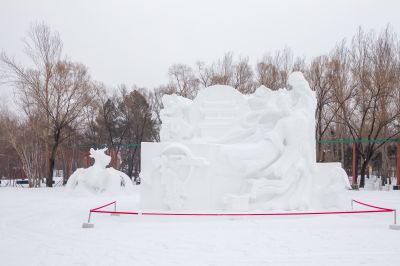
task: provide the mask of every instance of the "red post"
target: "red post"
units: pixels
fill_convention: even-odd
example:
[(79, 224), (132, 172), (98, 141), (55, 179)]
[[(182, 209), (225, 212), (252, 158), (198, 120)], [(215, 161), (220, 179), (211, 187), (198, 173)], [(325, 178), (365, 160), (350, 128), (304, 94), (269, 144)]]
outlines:
[(400, 142), (398, 142), (397, 145), (396, 160), (397, 158), (396, 162), (397, 160), (396, 167), (396, 171), (397, 183), (395, 187), (393, 188), (399, 190), (400, 190)]
[(356, 144), (357, 143), (353, 142), (352, 147), (352, 187), (354, 188), (358, 188), (357, 179), (358, 174), (357, 171), (357, 157)]

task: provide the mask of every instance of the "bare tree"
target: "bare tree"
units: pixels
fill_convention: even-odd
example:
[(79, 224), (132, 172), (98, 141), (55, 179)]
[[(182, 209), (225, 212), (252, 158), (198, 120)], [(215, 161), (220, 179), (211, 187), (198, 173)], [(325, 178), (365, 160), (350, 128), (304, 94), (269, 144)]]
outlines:
[(169, 70), (170, 83), (175, 89), (177, 95), (187, 98), (192, 99), (196, 96), (198, 89), (199, 81), (194, 74), (192, 68), (186, 65), (181, 64), (177, 64), (170, 67)]
[(28, 179), (29, 187), (39, 187), (41, 179), (44, 174), (43, 170), (46, 163), (45, 157), (43, 153), (45, 146), (45, 144), (40, 137), (36, 134), (43, 125), (43, 120), (40, 116), (32, 117), (26, 121), (17, 120), (3, 114), (3, 118), (7, 139), (10, 144), (16, 152), (21, 162), (23, 170)]
[(208, 87), (212, 85), (212, 69), (209, 68), (211, 67), (207, 67), (204, 62), (200, 61), (197, 61), (196, 64), (198, 76), (198, 81), (199, 79), (200, 84), (203, 88)]
[[(258, 85), (263, 85), (269, 88), (274, 90), (287, 87), (287, 80), (289, 75), (292, 71), (293, 67), (293, 56), (292, 51), (288, 48), (286, 48), (281, 51), (277, 51), (273, 54), (268, 54), (263, 57), (257, 64), (257, 81)], [(300, 61), (298, 61), (296, 67), (301, 67)]]
[(211, 79), (211, 84), (209, 85), (232, 85), (233, 81), (234, 66), (233, 65), (233, 54), (234, 53), (231, 52), (227, 53), (220, 59), (209, 68), (210, 69)]
[(361, 173), (360, 187), (363, 187), (365, 182), (365, 176), (369, 163), (376, 153), (384, 143), (378, 143), (373, 141), (379, 139), (391, 139), (399, 137), (400, 131), (394, 124), (400, 114), (397, 108), (396, 96), (398, 92), (399, 77), (398, 73), (399, 57), (397, 50), (399, 45), (394, 34), (389, 27), (378, 36), (372, 31), (366, 34), (361, 28), (353, 39), (350, 55), (351, 57), (351, 68), (354, 84), (355, 82), (355, 96), (349, 101), (348, 112), (344, 114), (342, 121), (347, 127), (351, 136), (355, 140), (366, 139), (373, 142), (364, 143), (358, 143), (357, 148), (361, 157)]
[[(22, 163), (19, 155), (16, 150), (12, 144), (10, 137), (10, 126), (15, 124), (16, 117), (11, 117), (10, 111), (6, 110), (2, 110), (0, 114), (0, 178), (8, 179), (9, 180), (14, 179), (21, 177), (21, 167)], [(16, 136), (21, 134), (21, 132), (17, 131), (11, 133), (12, 137), (16, 137)], [(17, 144), (23, 144), (21, 143), (16, 141)], [(33, 185), (33, 181), (29, 184)]]
[(242, 93), (245, 94), (253, 93), (255, 88), (253, 80), (253, 72), (251, 67), (248, 62), (250, 60), (247, 58), (239, 58), (238, 62), (235, 62), (234, 66), (233, 67), (233, 87)]
[(57, 33), (52, 33), (48, 26), (43, 24), (39, 24), (32, 27), (25, 43), (26, 52), (34, 66), (30, 68), (26, 68), (20, 65), (3, 53), (1, 57), (4, 72), (8, 82), (11, 82), (17, 88), (19, 95), (20, 105), (28, 118), (37, 113), (45, 119), (44, 127), (46, 131), (43, 136), (49, 146), (48, 165), (48, 171), (46, 185), (51, 187), (53, 182), (53, 173), (58, 146), (70, 136), (64, 134), (67, 127), (75, 127), (79, 122), (83, 109), (91, 102), (93, 98), (89, 75), (86, 68), (82, 65), (73, 63), (61, 58), (62, 52), (62, 43)]
[[(337, 47), (330, 56), (321, 56), (316, 58), (311, 62), (310, 67), (306, 74), (308, 80), (312, 89), (316, 91), (317, 105), (315, 116), (316, 120), (316, 140), (318, 141), (317, 150), (317, 161), (325, 161), (327, 150), (323, 146), (320, 141), (324, 139), (334, 139), (343, 135), (343, 130), (338, 122), (340, 112), (345, 109), (347, 101), (353, 96), (353, 92), (350, 87), (348, 75), (349, 71), (347, 60), (347, 51), (343, 43)], [(334, 148), (334, 144), (328, 144), (331, 152), (339, 150), (338, 147)], [(333, 157), (339, 157), (333, 155)]]

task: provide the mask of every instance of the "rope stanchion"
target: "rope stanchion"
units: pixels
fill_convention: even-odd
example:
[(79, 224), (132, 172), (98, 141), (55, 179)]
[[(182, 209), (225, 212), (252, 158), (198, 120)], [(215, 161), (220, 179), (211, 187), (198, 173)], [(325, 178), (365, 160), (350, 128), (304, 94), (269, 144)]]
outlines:
[[(87, 228), (92, 228), (95, 226), (91, 223), (90, 225), (91, 213), (99, 213), (115, 215), (133, 215), (156, 216), (178, 216), (217, 217), (230, 217), (234, 216), (238, 217), (267, 216), (294, 216), (317, 215), (331, 215), (354, 214), (379, 213), (392, 212), (394, 213), (394, 224), (389, 227), (397, 230), (398, 225), (396, 223), (396, 209), (385, 208), (361, 202), (356, 200), (352, 200), (352, 210), (353, 208), (353, 202), (373, 209), (371, 210), (362, 210), (340, 211), (316, 212), (297, 212), (275, 213), (188, 213), (166, 212), (141, 212), (135, 211), (131, 212), (125, 211), (116, 211), (116, 201), (114, 201), (96, 208), (90, 210), (89, 213), (88, 223), (84, 223), (82, 227)], [(114, 211), (102, 210), (102, 209), (114, 204)]]
[(116, 210), (116, 201), (114, 201), (109, 203), (98, 207), (93, 209), (90, 209), (88, 217), (88, 219), (87, 223), (83, 223), (82, 226), (82, 228), (94, 228), (94, 224), (89, 222), (91, 221), (91, 214), (94, 213), (103, 213), (106, 211), (99, 211), (99, 210), (109, 206), (112, 205), (114, 205), (114, 212), (111, 212), (107, 211), (107, 213), (111, 213), (111, 215), (117, 215), (119, 214), (115, 214)]

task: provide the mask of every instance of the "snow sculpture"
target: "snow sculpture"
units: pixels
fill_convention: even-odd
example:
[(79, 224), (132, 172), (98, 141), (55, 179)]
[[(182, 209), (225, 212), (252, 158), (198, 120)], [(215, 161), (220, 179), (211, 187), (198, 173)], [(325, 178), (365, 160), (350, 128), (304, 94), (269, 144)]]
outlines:
[(232, 87), (218, 85), (202, 89), (193, 101), (174, 95), (167, 95), (163, 97), (164, 108), (161, 112), (162, 123), (160, 143), (142, 143), (141, 204), (144, 209), (175, 210), (294, 210), (340, 208), (346, 207), (345, 187), (349, 187), (347, 175), (338, 163), (321, 164), (316, 162), (315, 149), (315, 119), (316, 97), (301, 73), (296, 71), (289, 76), (289, 88), (273, 91), (261, 85), (252, 95), (243, 95)]
[(112, 158), (104, 153), (108, 148), (100, 149), (96, 150), (91, 148), (90, 151), (90, 157), (95, 160), (94, 165), (86, 169), (82, 168), (78, 168), (69, 178), (66, 186), (70, 189), (74, 189), (78, 188), (86, 190), (93, 192), (107, 192), (116, 193), (121, 191), (130, 189), (133, 187), (131, 179), (124, 173), (117, 170), (111, 167), (106, 168)]

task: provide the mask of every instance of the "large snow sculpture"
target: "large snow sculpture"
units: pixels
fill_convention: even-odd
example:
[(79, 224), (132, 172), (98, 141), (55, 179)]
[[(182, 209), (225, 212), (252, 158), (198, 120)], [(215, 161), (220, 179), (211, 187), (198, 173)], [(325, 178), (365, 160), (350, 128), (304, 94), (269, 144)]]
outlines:
[(111, 167), (106, 168), (112, 158), (104, 153), (108, 149), (106, 148), (103, 149), (96, 150), (94, 149), (90, 149), (90, 157), (95, 160), (94, 165), (86, 169), (82, 168), (78, 168), (69, 178), (66, 186), (70, 189), (74, 189), (77, 188), (87, 190), (93, 192), (106, 192), (117, 193), (124, 190), (128, 190), (133, 187), (131, 179), (124, 173), (117, 170)]
[(142, 167), (141, 206), (146, 209), (179, 210), (269, 210), (273, 209), (292, 210), (342, 208), (348, 203), (344, 196), (345, 188), (349, 186), (346, 174), (338, 163), (324, 164), (316, 163), (315, 152), (315, 119), (316, 97), (301, 73), (296, 71), (289, 76), (289, 88), (273, 91), (263, 86), (257, 89), (254, 94), (246, 96), (231, 87), (218, 85), (202, 89), (193, 101), (174, 95), (167, 95), (163, 97), (164, 108), (161, 112), (162, 124), (160, 143), (142, 143)]

